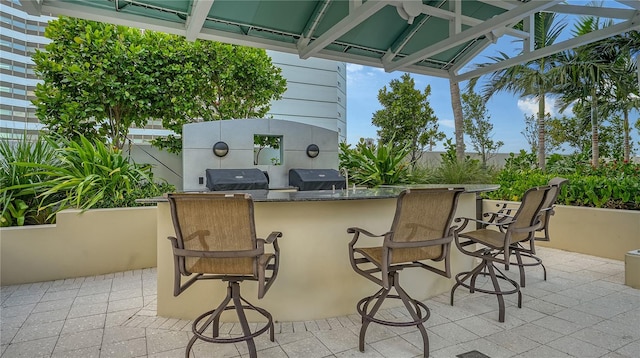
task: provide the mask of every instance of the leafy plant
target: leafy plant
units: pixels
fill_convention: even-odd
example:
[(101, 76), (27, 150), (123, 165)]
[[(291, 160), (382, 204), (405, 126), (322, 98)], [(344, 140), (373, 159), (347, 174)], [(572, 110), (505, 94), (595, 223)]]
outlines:
[(10, 201), (7, 201), (5, 208), (2, 213), (2, 216), (0, 216), (0, 226), (11, 226), (11, 224), (15, 222), (17, 226), (22, 226), (25, 224), (26, 214), (29, 207), (23, 200), (18, 199)]
[(528, 153), (524, 150), (520, 150), (517, 156), (511, 152), (505, 162), (505, 170), (529, 170), (537, 167), (537, 158), (535, 153)]
[(117, 198), (109, 196), (103, 197), (100, 201), (96, 203), (95, 208), (108, 208), (127, 207), (131, 207), (143, 205), (135, 202), (135, 199), (159, 197), (166, 193), (175, 191), (175, 187), (173, 185), (166, 183), (158, 183), (144, 182), (137, 185), (132, 186), (130, 190), (123, 192), (123, 196), (121, 198)]
[(339, 144), (340, 150), (340, 166), (348, 169), (350, 179), (355, 183), (369, 186), (390, 185), (408, 183), (410, 178), (409, 163), (404, 159), (411, 153), (411, 147), (407, 145), (403, 147), (396, 147), (391, 141), (385, 144), (376, 145), (367, 143), (361, 139), (354, 149), (350, 148), (350, 145), (343, 142)]
[(491, 176), (487, 170), (483, 168), (478, 160), (466, 160), (449, 163), (444, 163), (434, 171), (433, 175), (430, 182), (435, 183), (460, 184), (483, 183), (487, 183), (491, 182)]
[(48, 144), (54, 149), (57, 164), (30, 162), (16, 162), (16, 166), (33, 169), (28, 175), (32, 177), (43, 176), (47, 179), (24, 184), (15, 185), (7, 190), (33, 190), (39, 193), (37, 197), (42, 199), (43, 203), (38, 207), (38, 211), (44, 210), (50, 213), (49, 218), (59, 211), (68, 208), (79, 208), (84, 211), (105, 202), (107, 206), (125, 203), (131, 204), (132, 194), (137, 195), (136, 190), (151, 192), (160, 194), (160, 188), (155, 189), (150, 165), (139, 165), (131, 162), (121, 154), (120, 150), (109, 146), (99, 141), (92, 143), (84, 136), (80, 136), (78, 142), (60, 137), (50, 137), (46, 139)]
[(175, 135), (157, 138), (151, 143), (172, 153), (180, 153), (182, 144), (180, 137), (183, 125), (189, 122), (239, 118), (262, 118), (269, 110), (271, 101), (279, 99), (286, 89), (286, 81), (281, 74), (281, 69), (274, 65), (265, 50), (204, 40), (188, 41), (182, 36), (68, 17), (61, 17), (48, 23), (45, 35), (50, 41), (43, 51), (37, 51), (33, 57), (36, 72), (43, 81), (37, 85), (35, 92), (36, 115), (49, 130), (71, 137), (81, 134), (90, 139), (105, 140), (122, 149), (131, 126), (143, 127), (152, 118), (161, 119), (163, 127), (174, 131)]
[(54, 196), (45, 199), (38, 196), (43, 192), (34, 184), (50, 179), (46, 174), (36, 174), (37, 169), (30, 167), (15, 165), (19, 162), (36, 163), (49, 163), (53, 165), (58, 165), (54, 150), (40, 137), (32, 138), (24, 134), (20, 140), (0, 139), (0, 226), (12, 226), (30, 224), (42, 224), (46, 223), (47, 212), (38, 210), (39, 206), (45, 206), (58, 199)]
[(434, 169), (427, 181), (431, 183), (464, 184), (475, 183), (486, 183), (491, 182), (492, 177), (489, 171), (481, 165), (480, 160), (471, 159), (468, 155), (462, 160), (457, 160), (456, 147), (448, 138), (445, 144), (446, 151), (441, 154), (442, 161), (440, 166)]
[(576, 154), (565, 156), (550, 156), (547, 165), (547, 174), (538, 169), (527, 169), (528, 163), (526, 152), (524, 156), (512, 157), (510, 162), (496, 177), (495, 183), (500, 184), (500, 189), (484, 194), (489, 198), (501, 200), (519, 201), (526, 190), (530, 187), (544, 185), (553, 177), (560, 176), (569, 179), (569, 183), (565, 185), (558, 198), (558, 203), (566, 205), (621, 209), (640, 210), (640, 165), (621, 161), (603, 162), (599, 167), (594, 168), (589, 161), (589, 154)]

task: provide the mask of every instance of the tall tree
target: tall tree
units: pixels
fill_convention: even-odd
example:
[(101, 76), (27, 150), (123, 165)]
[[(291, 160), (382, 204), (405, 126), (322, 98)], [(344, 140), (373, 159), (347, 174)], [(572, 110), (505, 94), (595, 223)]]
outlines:
[(548, 122), (549, 126), (549, 133), (550, 141), (561, 145), (566, 144), (576, 152), (590, 153), (591, 149), (590, 116), (590, 108), (581, 103), (576, 103), (572, 108), (574, 116), (564, 116), (557, 118), (550, 119)]
[[(539, 167), (544, 170), (546, 157), (545, 146), (545, 116), (546, 96), (554, 87), (554, 83), (549, 75), (549, 70), (558, 64), (555, 54), (535, 60), (517, 65), (491, 73), (483, 88), (483, 94), (486, 99), (498, 92), (505, 91), (525, 97), (534, 97), (538, 102), (537, 124), (538, 140), (537, 154)], [(552, 45), (557, 40), (567, 24), (563, 21), (559, 21), (554, 13), (537, 13), (533, 16), (534, 22), (534, 51)], [(511, 58), (506, 54), (500, 52), (500, 56), (491, 57), (492, 63), (499, 62)], [(474, 79), (469, 84), (472, 89), (479, 79)], [(481, 68), (489, 64), (481, 64)]]
[(421, 156), (426, 145), (444, 139), (445, 134), (439, 131), (438, 120), (428, 100), (432, 88), (428, 84), (423, 93), (415, 87), (415, 82), (409, 74), (405, 72), (400, 79), (393, 79), (389, 84), (389, 90), (386, 86), (379, 90), (378, 99), (384, 108), (373, 113), (372, 123), (380, 128), (377, 132), (382, 143), (392, 142), (401, 148), (408, 145), (411, 151), (411, 161), (413, 168)]
[[(639, 135), (640, 133), (640, 119), (638, 119), (637, 121), (636, 119), (635, 125), (634, 125), (638, 132)], [(638, 141), (637, 144), (640, 145), (640, 141)]]
[[(180, 152), (182, 125), (192, 122), (249, 118), (263, 118), (269, 110), (271, 101), (280, 98), (286, 89), (286, 81), (281, 74), (281, 69), (273, 65), (265, 50), (201, 40), (191, 43), (178, 38), (177, 51), (170, 48), (158, 51), (153, 58), (166, 65), (158, 70), (160, 74), (158, 78), (166, 82), (165, 90), (159, 97), (160, 105), (155, 117), (162, 118), (164, 128), (173, 130), (178, 136), (161, 137), (154, 140), (154, 144), (171, 152)], [(182, 101), (183, 96), (188, 96), (190, 101)]]
[(490, 121), (490, 117), (484, 101), (481, 96), (477, 94), (470, 89), (467, 93), (462, 94), (462, 109), (464, 121), (464, 131), (469, 137), (474, 149), (481, 157), (482, 166), (486, 168), (487, 160), (493, 156), (504, 143), (501, 141), (494, 141), (492, 138), (493, 125)]
[(640, 109), (640, 91), (637, 74), (637, 60), (640, 50), (640, 34), (636, 31), (633, 31), (604, 40), (609, 47), (619, 48), (619, 55), (615, 60), (614, 64), (618, 70), (611, 73), (615, 77), (614, 84), (614, 100), (604, 104), (607, 112), (622, 112), (623, 143), (623, 160), (629, 161), (633, 144), (630, 140), (630, 132), (631, 128), (629, 118), (630, 111)]
[(74, 138), (80, 133), (89, 138), (108, 138), (114, 147), (121, 148), (131, 125), (143, 126), (149, 117), (154, 90), (151, 78), (138, 70), (145, 65), (145, 50), (143, 44), (146, 35), (135, 29), (90, 21), (62, 17), (49, 23), (44, 35), (52, 41), (45, 47), (45, 51), (38, 51), (32, 56), (36, 65), (35, 70), (43, 81), (36, 86), (35, 97), (36, 114), (41, 122), (52, 131), (59, 133), (68, 138)]
[[(538, 147), (537, 119), (535, 115), (524, 115), (525, 121), (525, 129), (521, 132), (530, 146), (532, 153), (535, 153)], [(547, 128), (545, 138), (545, 152), (548, 153), (558, 149), (562, 143), (555, 140), (552, 131), (554, 128), (550, 125), (557, 119), (552, 117), (548, 112), (545, 116), (545, 128)]]
[(455, 82), (450, 79), (449, 81), (451, 98), (452, 108), (454, 116), (454, 124), (456, 159), (460, 162), (464, 161), (466, 146), (464, 142), (464, 121), (463, 117), (461, 96), (459, 83)]
[[(621, 69), (616, 67), (615, 63), (620, 53), (618, 47), (606, 45), (606, 42), (600, 41), (563, 52), (560, 65), (553, 69), (554, 81), (557, 85), (555, 91), (561, 95), (560, 99), (563, 110), (576, 101), (585, 104), (590, 104), (591, 144), (592, 165), (598, 168), (600, 155), (599, 150), (599, 138), (600, 112), (599, 105), (607, 102), (614, 97), (615, 89), (615, 81), (619, 76), (615, 73)], [(607, 20), (603, 21), (599, 18), (591, 16), (583, 17), (577, 22), (573, 31), (574, 36), (581, 36), (593, 31), (612, 25), (613, 21)]]
[[(574, 149), (575, 152), (589, 153), (591, 150), (591, 107), (589, 103), (578, 103), (573, 106), (574, 117), (565, 116), (548, 120), (550, 141), (559, 144), (565, 144)], [(598, 106), (600, 112), (598, 117), (602, 119), (599, 128), (599, 153), (603, 156), (622, 160), (624, 153), (624, 138), (619, 135), (623, 132), (624, 120), (617, 114), (605, 116), (606, 112), (605, 106)], [(631, 149), (634, 146), (630, 144)]]
[(33, 56), (37, 72), (44, 81), (36, 87), (36, 114), (48, 129), (68, 137), (74, 137), (79, 133), (89, 138), (107, 139), (113, 146), (122, 148), (131, 125), (142, 127), (151, 119), (161, 119), (165, 128), (174, 130), (178, 135), (159, 139), (153, 143), (174, 153), (181, 150), (180, 134), (183, 124), (194, 121), (255, 117), (262, 117), (268, 111), (270, 100), (279, 98), (286, 89), (286, 82), (264, 50), (207, 41), (189, 42), (179, 36), (72, 18), (62, 17), (49, 23), (45, 36), (53, 41)]

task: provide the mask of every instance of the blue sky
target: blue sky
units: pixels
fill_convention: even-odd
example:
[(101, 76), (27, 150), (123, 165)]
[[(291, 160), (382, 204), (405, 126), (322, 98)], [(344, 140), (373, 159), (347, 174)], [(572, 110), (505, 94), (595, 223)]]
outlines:
[[(403, 72), (385, 73), (383, 69), (352, 64), (347, 64), (347, 143), (357, 143), (360, 138), (377, 138), (376, 127), (370, 123), (374, 112), (382, 108), (377, 99), (378, 91), (393, 79), (399, 79)], [(529, 150), (529, 146), (522, 133), (525, 127), (525, 115), (531, 115), (537, 113), (537, 102), (530, 98), (522, 98), (506, 93), (497, 93), (486, 104), (489, 113), (490, 119), (494, 126), (493, 137), (495, 141), (501, 140), (505, 143), (500, 152), (517, 152), (521, 149)], [(429, 102), (438, 119), (439, 127), (449, 138), (454, 138), (454, 125), (448, 79), (421, 75), (411, 74), (414, 79), (417, 89), (424, 90), (427, 85), (431, 85), (431, 94), (429, 98)], [(512, 42), (512, 38), (502, 37), (497, 44), (489, 47), (475, 59), (475, 63), (492, 62), (486, 57), (496, 54), (499, 50), (513, 56), (521, 50), (521, 44)], [(547, 111), (553, 116), (559, 115), (559, 110), (555, 108), (553, 98), (547, 98)], [(637, 130), (633, 129), (631, 135), (637, 149), (640, 136)], [(629, 117), (632, 124), (638, 119), (638, 113), (634, 113)], [(568, 37), (573, 25), (569, 24), (565, 30), (565, 37)], [(462, 82), (460, 86), (462, 93), (466, 90), (466, 82)], [(434, 150), (438, 151), (444, 149), (441, 142)], [(607, 1), (606, 6), (612, 5), (618, 7), (616, 2)], [(573, 115), (569, 109), (566, 115)], [(469, 142), (465, 139), (469, 149)]]
[[(385, 73), (382, 69), (358, 65), (347, 64), (347, 116), (348, 120), (347, 137), (347, 143), (356, 143), (361, 137), (377, 138), (377, 128), (370, 123), (374, 112), (382, 108), (377, 99), (378, 91), (393, 79), (399, 79), (403, 72)], [(531, 99), (521, 99), (510, 94), (500, 93), (495, 95), (486, 104), (491, 121), (494, 125), (493, 139), (505, 142), (500, 152), (517, 152), (521, 149), (528, 149), (528, 145), (524, 137), (521, 133), (525, 127), (524, 114), (531, 115), (537, 112), (537, 102)], [(448, 79), (412, 74), (417, 88), (423, 92), (427, 85), (431, 85), (431, 94), (428, 100), (438, 119), (439, 127), (449, 138), (454, 138), (454, 125)], [(553, 114), (558, 113), (551, 106), (547, 105), (549, 111)], [(465, 92), (466, 82), (462, 82), (461, 91)], [(440, 150), (444, 149), (440, 143), (434, 150)]]

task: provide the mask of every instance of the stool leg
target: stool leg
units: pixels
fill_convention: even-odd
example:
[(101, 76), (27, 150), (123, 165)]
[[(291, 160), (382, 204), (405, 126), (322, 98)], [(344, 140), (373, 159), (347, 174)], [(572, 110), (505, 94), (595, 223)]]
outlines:
[(194, 335), (189, 341), (188, 344), (186, 348), (185, 354), (185, 358), (189, 358), (190, 354), (190, 352), (194, 343), (196, 342), (197, 338), (198, 337)]
[(212, 330), (212, 337), (218, 337), (219, 335), (219, 316), (216, 316), (213, 321)]
[[(412, 304), (413, 299), (411, 299), (405, 291), (400, 287), (399, 282), (399, 276), (397, 272), (394, 275), (393, 286), (400, 297), (405, 306), (407, 310), (410, 314), (414, 321), (419, 321), (421, 318), (418, 313), (414, 308)], [(429, 352), (429, 342), (427, 333), (425, 327), (421, 322), (416, 325), (420, 332), (423, 339), (424, 357), (428, 358)]]
[(462, 279), (458, 279), (458, 276), (456, 276), (456, 282), (452, 288), (451, 290), (450, 297), (450, 305), (453, 306), (454, 304), (454, 295), (455, 291), (461, 284), (463, 282), (469, 278), (471, 276), (473, 280), (471, 285), (470, 286), (470, 293), (473, 293), (474, 291), (473, 287), (475, 286), (475, 277), (477, 277), (478, 273), (483, 270), (484, 266), (483, 263), (481, 263), (471, 271), (466, 273), (466, 274)]
[(487, 268), (497, 296), (499, 305), (499, 322), (504, 322), (505, 318), (505, 307), (503, 295), (500, 293), (501, 291), (493, 266), (491, 263), (487, 263)]
[[(233, 303), (239, 319), (239, 322), (242, 328), (243, 334), (246, 336), (252, 335), (249, 326), (243, 307), (240, 297), (240, 290), (239, 283), (235, 282), (231, 282), (232, 290), (232, 295)], [(257, 358), (257, 352), (254, 340), (255, 339), (251, 338), (246, 340), (249, 352), (250, 358)]]
[[(195, 327), (196, 322), (193, 323), (192, 330), (194, 333), (196, 332), (201, 333), (205, 331), (207, 327), (213, 323), (213, 337), (217, 337), (219, 328), (219, 320), (220, 316), (227, 306), (231, 300), (232, 296), (232, 291), (230, 285), (227, 288), (227, 295), (220, 305), (217, 307), (211, 315), (200, 328)], [(198, 337), (195, 335), (190, 339), (190, 340), (186, 348), (185, 358), (189, 358), (189, 355), (193, 345), (197, 341)]]
[(362, 324), (359, 336), (359, 348), (360, 352), (364, 352), (365, 340), (366, 331), (371, 321), (371, 320), (367, 318), (375, 316), (375, 315), (379, 309), (389, 293), (389, 290), (384, 288), (380, 290), (375, 294), (378, 296), (376, 302), (372, 308), (366, 316), (362, 316)]
[(524, 267), (522, 259), (522, 256), (519, 250), (514, 250), (515, 255), (519, 270), (520, 280), (520, 285), (521, 287), (525, 287), (526, 282), (525, 281), (525, 276)]
[(476, 281), (479, 274), (484, 272), (487, 268), (487, 263), (484, 259), (478, 266), (471, 271), (470, 288), (470, 293), (475, 293)]

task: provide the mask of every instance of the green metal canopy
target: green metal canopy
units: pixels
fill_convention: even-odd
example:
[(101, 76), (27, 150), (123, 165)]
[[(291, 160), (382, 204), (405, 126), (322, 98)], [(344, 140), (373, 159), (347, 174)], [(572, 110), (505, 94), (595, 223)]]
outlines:
[[(64, 15), (184, 35), (188, 40), (205, 39), (263, 48), (297, 54), (302, 58), (316, 57), (383, 68), (389, 72), (396, 70), (449, 78), (460, 81), (503, 68), (628, 31), (640, 29), (640, 0), (616, 0), (618, 6), (598, 8), (565, 4), (561, 0), (298, 0), (31, 0), (21, 0), (29, 13), (37, 15)], [(614, 19), (616, 25), (534, 51), (532, 15), (540, 11), (605, 17)], [(507, 61), (478, 69), (466, 70), (465, 66), (477, 55), (503, 35), (522, 40), (522, 54)], [(513, 26), (522, 21), (524, 30), (516, 30)]]

